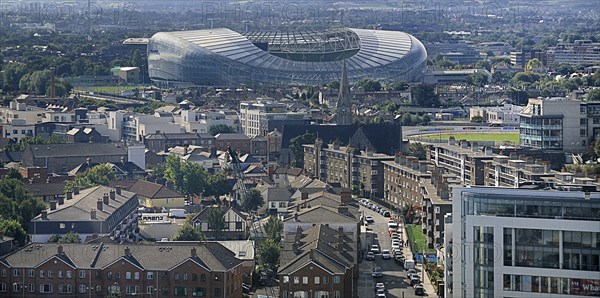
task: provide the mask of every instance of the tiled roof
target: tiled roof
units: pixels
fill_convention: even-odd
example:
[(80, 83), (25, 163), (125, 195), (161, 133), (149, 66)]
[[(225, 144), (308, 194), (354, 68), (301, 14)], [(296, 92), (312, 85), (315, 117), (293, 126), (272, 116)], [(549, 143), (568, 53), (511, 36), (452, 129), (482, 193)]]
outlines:
[(167, 198), (179, 198), (183, 197), (183, 195), (163, 185), (143, 180), (138, 180), (129, 187), (128, 190), (141, 196), (152, 199)]
[[(333, 208), (328, 206), (321, 205), (317, 206), (313, 206), (309, 208), (302, 209), (297, 213), (298, 217), (298, 222), (311, 223), (356, 223), (360, 220), (356, 215), (351, 212), (348, 212), (343, 214), (338, 212), (337, 208)], [(291, 223), (295, 222), (295, 215), (283, 220), (284, 223)]]
[[(239, 265), (241, 261), (235, 258), (235, 254), (217, 242), (187, 242), (183, 243), (167, 242), (159, 245), (152, 245), (132, 244), (124, 245), (96, 243), (76, 244), (33, 243), (12, 254), (5, 257), (2, 261), (14, 267), (33, 268), (56, 257), (78, 268), (103, 268), (121, 259), (125, 259), (133, 264), (146, 270), (168, 270), (172, 269), (188, 260), (192, 260), (204, 266), (213, 271), (224, 271), (229, 270)], [(58, 254), (59, 246), (62, 246), (63, 254)], [(194, 247), (196, 251), (196, 256), (192, 256), (191, 252)], [(124, 254), (127, 247), (129, 251), (129, 255)]]
[(73, 156), (77, 157), (82, 156), (95, 156), (118, 155), (127, 156), (127, 149), (122, 146), (118, 146), (110, 143), (72, 143), (70, 144), (29, 144), (26, 150), (30, 150), (35, 158), (52, 157), (68, 157)]

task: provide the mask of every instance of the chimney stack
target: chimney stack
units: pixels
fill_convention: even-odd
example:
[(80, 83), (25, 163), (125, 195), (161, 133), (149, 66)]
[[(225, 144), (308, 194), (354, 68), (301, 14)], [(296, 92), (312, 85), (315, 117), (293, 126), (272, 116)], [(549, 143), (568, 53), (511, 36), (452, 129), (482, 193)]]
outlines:
[(106, 192), (105, 194), (104, 192), (102, 200), (104, 204), (109, 205), (109, 196)]
[(79, 186), (74, 186), (73, 189), (73, 195), (78, 195), (79, 193)]
[(342, 226), (339, 226), (338, 229), (338, 235), (339, 237), (343, 237), (344, 235), (344, 230)]
[(115, 191), (117, 195), (121, 195), (122, 186), (121, 185), (117, 185), (115, 189)]
[(97, 218), (96, 209), (91, 209), (90, 212), (90, 219), (92, 220), (96, 220)]
[(125, 256), (129, 256), (131, 253), (130, 252), (130, 248), (128, 246), (124, 249), (125, 255)]
[(49, 203), (51, 212), (52, 210), (56, 210), (57, 206), (57, 202), (55, 201), (50, 201)]
[(308, 200), (308, 194), (309, 196), (308, 192), (301, 192), (301, 200)]
[(347, 206), (342, 204), (338, 206), (338, 213), (343, 214), (348, 213), (348, 208)]
[(352, 194), (350, 189), (348, 188), (343, 188), (341, 191), (340, 196), (340, 200), (342, 204), (347, 204), (351, 202), (352, 200)]
[(194, 246), (191, 250), (191, 257), (196, 257), (197, 255), (197, 250)]
[(344, 240), (343, 236), (338, 235), (337, 249), (340, 253), (343, 250)]
[[(296, 213), (298, 212), (294, 213), (294, 219), (297, 223), (298, 219), (298, 213)], [(299, 206), (298, 207), (299, 209)]]
[(66, 195), (66, 199), (69, 200), (73, 198), (73, 193), (71, 192), (67, 192)]
[(64, 197), (61, 196), (57, 198), (58, 205), (63, 205), (64, 203)]
[(41, 213), (41, 218), (42, 220), (46, 220), (48, 219), (47, 216), (47, 210), (42, 210)]
[(294, 242), (300, 242), (300, 241), (302, 237), (302, 235), (303, 229), (299, 226), (298, 225), (296, 231), (295, 235)]
[(60, 244), (57, 249), (57, 253), (60, 255), (62, 255), (64, 251), (63, 248), (62, 244), (61, 246)]
[(115, 190), (113, 189), (111, 189), (109, 193), (109, 195), (111, 200), (115, 200), (116, 196), (115, 195)]
[(293, 252), (297, 252), (299, 249), (299, 244), (298, 242), (294, 242), (292, 245), (292, 250)]
[(103, 203), (102, 199), (98, 199), (97, 204), (97, 210), (102, 211), (103, 209)]

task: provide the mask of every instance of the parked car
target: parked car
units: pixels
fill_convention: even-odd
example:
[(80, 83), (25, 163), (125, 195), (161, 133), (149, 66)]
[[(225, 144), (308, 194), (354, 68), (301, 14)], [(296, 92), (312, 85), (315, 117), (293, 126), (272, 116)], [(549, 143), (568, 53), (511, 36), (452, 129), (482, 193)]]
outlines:
[(390, 217), (391, 215), (390, 211), (386, 211), (381, 214), (385, 217)]
[(409, 278), (412, 274), (416, 274), (417, 273), (415, 269), (408, 269), (407, 271), (407, 275)]
[(371, 216), (366, 216), (365, 219), (367, 223), (374, 223), (374, 218)]
[(371, 251), (369, 251), (366, 256), (366, 260), (374, 260), (375, 258), (375, 254)]
[(410, 283), (412, 287), (413, 286), (417, 284), (421, 283), (421, 279), (417, 274), (413, 274), (410, 279)]
[(386, 249), (385, 249), (383, 250), (382, 251), (382, 259), (390, 259), (391, 257), (390, 251)]
[(371, 247), (371, 252), (376, 253), (380, 253), (380, 249), (378, 245), (377, 244), (373, 244)]
[(379, 282), (381, 283), (376, 283), (375, 288), (375, 290), (376, 292), (380, 290), (383, 291), (385, 291), (385, 287), (384, 283)]
[(372, 275), (372, 277), (377, 278), (382, 277), (383, 275), (383, 273), (381, 268), (377, 266), (377, 267), (374, 268)]
[(424, 287), (420, 284), (418, 284), (414, 286), (415, 294), (415, 295), (422, 296), (425, 294)]

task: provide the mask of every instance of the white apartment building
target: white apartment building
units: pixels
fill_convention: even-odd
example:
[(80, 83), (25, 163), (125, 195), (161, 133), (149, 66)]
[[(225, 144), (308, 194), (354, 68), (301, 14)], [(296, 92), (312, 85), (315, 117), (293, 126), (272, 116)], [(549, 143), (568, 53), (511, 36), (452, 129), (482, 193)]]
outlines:
[(573, 43), (559, 43), (556, 47), (552, 47), (547, 50), (547, 57), (548, 65), (551, 65), (555, 63), (567, 63), (574, 66), (582, 64), (594, 64), (600, 62), (600, 43), (594, 43), (590, 40), (577, 40)]
[(237, 124), (235, 120), (228, 117), (224, 112), (218, 111), (206, 111), (186, 110), (181, 111), (181, 119), (180, 124), (184, 131), (190, 133), (209, 133), (211, 127), (217, 125), (226, 125), (232, 127), (237, 131)]
[(265, 100), (261, 100), (256, 102), (240, 102), (240, 123), (243, 133), (250, 137), (261, 136), (265, 136), (276, 128), (281, 132), (284, 124), (303, 124), (306, 117), (305, 113), (300, 113), (288, 112), (286, 104), (284, 104)]
[(519, 125), (519, 121), (520, 117), (519, 114), (523, 111), (523, 107), (511, 104), (504, 104), (503, 106), (493, 107), (471, 107), (469, 110), (470, 114), (469, 119), (471, 119), (476, 116), (480, 116), (484, 119), (484, 123), (486, 123), (501, 126), (510, 126), (514, 127)]
[(42, 123), (43, 121), (45, 109), (40, 108), (31, 106), (27, 106), (25, 103), (21, 103), (16, 101), (11, 101), (9, 107), (0, 107), (0, 123), (5, 123), (10, 124), (13, 119), (23, 119), (29, 124)]
[(515, 298), (600, 296), (600, 193), (528, 190), (501, 188), (468, 187), (453, 189), (451, 262), (446, 263), (447, 271), (451, 274), (452, 288), (445, 292), (446, 297), (505, 297)]
[(35, 137), (35, 124), (27, 124), (25, 119), (13, 119), (11, 124), (0, 124), (1, 132), (0, 137), (5, 138), (12, 139), (17, 142), (25, 137)]

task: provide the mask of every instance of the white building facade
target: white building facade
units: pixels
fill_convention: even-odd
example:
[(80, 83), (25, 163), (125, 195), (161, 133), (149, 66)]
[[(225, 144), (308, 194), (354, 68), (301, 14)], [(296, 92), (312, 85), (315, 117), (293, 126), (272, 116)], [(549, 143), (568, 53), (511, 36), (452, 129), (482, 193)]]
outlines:
[(452, 262), (446, 262), (447, 271), (452, 272), (452, 291), (446, 291), (446, 297), (583, 297), (600, 295), (600, 193), (521, 190), (517, 189), (481, 188), (457, 188), (453, 189)]

